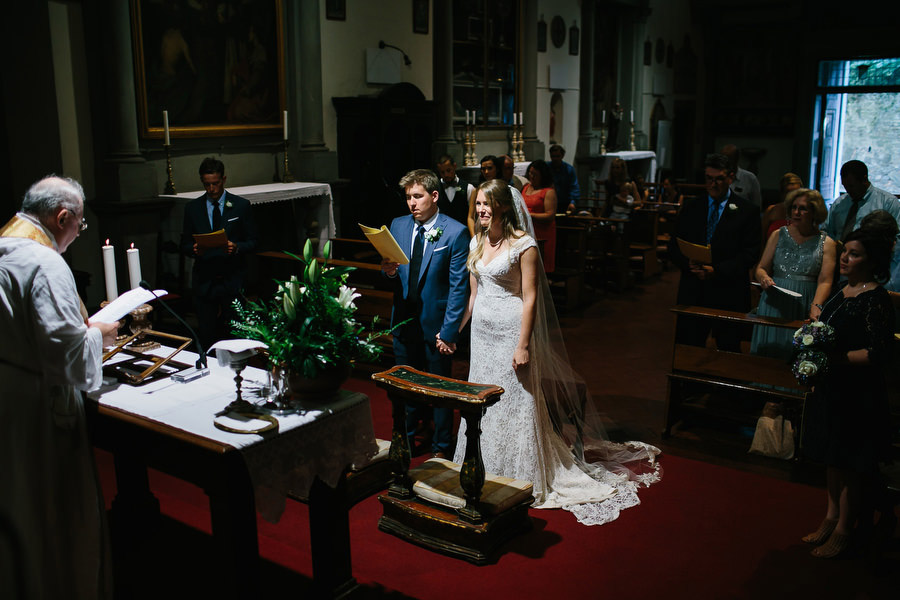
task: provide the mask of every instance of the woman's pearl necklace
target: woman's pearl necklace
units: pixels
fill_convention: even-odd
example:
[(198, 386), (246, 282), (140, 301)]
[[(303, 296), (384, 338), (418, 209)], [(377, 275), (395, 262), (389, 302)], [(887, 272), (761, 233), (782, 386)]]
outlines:
[(497, 247), (501, 245), (503, 241), (503, 237), (501, 237), (498, 241), (494, 242), (488, 236), (488, 240), (491, 247)]

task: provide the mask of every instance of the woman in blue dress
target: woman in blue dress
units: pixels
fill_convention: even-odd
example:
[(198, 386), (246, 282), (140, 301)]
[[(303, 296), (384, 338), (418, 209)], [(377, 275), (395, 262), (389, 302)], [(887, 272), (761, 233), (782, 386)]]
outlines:
[[(830, 295), (836, 261), (836, 243), (817, 227), (825, 219), (827, 212), (821, 193), (813, 190), (802, 188), (789, 193), (785, 200), (786, 211), (789, 216), (789, 224), (773, 232), (769, 238), (754, 277), (763, 290), (757, 310), (758, 315), (794, 320), (818, 319), (823, 305)], [(751, 344), (751, 353), (788, 360), (791, 356), (792, 329), (766, 326), (755, 326)], [(785, 289), (801, 295), (785, 294)]]

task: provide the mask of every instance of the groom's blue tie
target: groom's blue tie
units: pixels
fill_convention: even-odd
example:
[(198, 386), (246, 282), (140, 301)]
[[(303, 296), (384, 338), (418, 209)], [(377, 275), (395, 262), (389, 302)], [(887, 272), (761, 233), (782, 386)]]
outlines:
[(409, 304), (413, 304), (417, 305), (419, 301), (418, 282), (424, 248), (424, 226), (418, 225), (417, 234), (414, 241), (412, 255), (409, 266), (408, 291), (407, 299)]

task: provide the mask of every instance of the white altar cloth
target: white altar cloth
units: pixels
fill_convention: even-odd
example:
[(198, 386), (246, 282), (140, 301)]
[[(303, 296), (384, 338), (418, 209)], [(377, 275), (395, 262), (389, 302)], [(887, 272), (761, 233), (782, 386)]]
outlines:
[[(176, 383), (167, 378), (138, 387), (116, 382), (106, 385), (87, 395), (101, 406), (126, 412), (151, 422), (173, 427), (189, 434), (231, 446), (241, 452), (255, 490), (257, 509), (269, 522), (277, 522), (283, 511), (288, 490), (307, 495), (316, 477), (335, 488), (348, 465), (366, 463), (377, 451), (368, 399), (365, 395), (341, 391), (340, 397), (326, 404), (311, 405), (306, 413), (275, 416), (279, 424), (278, 433), (241, 434), (224, 431), (213, 426), (214, 416), (235, 398), (234, 372), (221, 366), (212, 358), (209, 362), (210, 375), (187, 383)], [(241, 372), (245, 399), (252, 400), (252, 390), (267, 380), (265, 371), (248, 367)], [(197, 355), (183, 350), (173, 358), (179, 362), (194, 364)], [(163, 356), (172, 351), (160, 348), (152, 353)], [(113, 357), (110, 362), (118, 361), (121, 354)]]

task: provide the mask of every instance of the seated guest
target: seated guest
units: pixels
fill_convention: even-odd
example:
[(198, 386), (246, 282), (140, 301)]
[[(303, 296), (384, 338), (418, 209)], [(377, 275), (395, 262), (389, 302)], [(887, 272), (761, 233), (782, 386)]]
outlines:
[[(822, 196), (816, 190), (800, 189), (789, 193), (785, 201), (785, 212), (791, 216), (790, 223), (770, 235), (755, 273), (755, 278), (763, 290), (756, 312), (762, 316), (783, 318), (789, 320), (818, 319), (823, 305), (830, 296), (836, 259), (836, 243), (818, 227), (826, 219), (827, 211)], [(786, 359), (791, 358), (792, 330), (766, 326), (755, 326), (751, 343), (751, 353)], [(774, 286), (800, 293), (801, 297), (792, 296), (774, 288)]]
[(888, 279), (891, 256), (891, 244), (883, 235), (859, 228), (845, 237), (839, 265), (841, 276), (846, 279), (837, 293), (824, 306), (820, 320), (834, 328), (835, 348), (830, 352), (828, 369), (822, 381), (816, 383), (812, 397), (805, 403), (802, 447), (806, 456), (826, 464), (827, 509), (824, 519), (817, 530), (802, 538), (804, 542), (817, 546), (811, 553), (817, 558), (832, 558), (843, 554), (851, 545), (853, 535), (865, 526), (866, 519), (865, 508), (874, 506), (880, 476), (878, 463), (890, 456), (891, 422), (885, 375), (889, 363), (893, 334), (894, 311), (887, 292), (880, 283)]
[(683, 197), (676, 184), (675, 179), (671, 172), (667, 171), (662, 173), (662, 189), (658, 197), (658, 203), (681, 205)]
[(634, 193), (634, 186), (631, 182), (626, 182), (619, 187), (619, 191), (611, 200), (612, 206), (610, 216), (618, 218), (629, 219), (632, 211), (636, 203)]
[(474, 186), (460, 181), (456, 173), (457, 165), (451, 156), (445, 154), (439, 158), (436, 166), (440, 181), (439, 197), (437, 203), (439, 211), (464, 225), (467, 225), (468, 205), (468, 199), (474, 190)]
[(788, 172), (783, 175), (780, 181), (779, 187), (780, 191), (780, 201), (766, 208), (763, 215), (762, 222), (762, 229), (764, 236), (763, 245), (771, 234), (790, 222), (789, 215), (786, 211), (784, 201), (789, 193), (804, 186), (801, 179), (797, 174)]
[(543, 265), (546, 273), (553, 273), (555, 266), (556, 228), (555, 219), (557, 204), (557, 195), (554, 188), (552, 171), (547, 163), (541, 159), (530, 163), (527, 172), (528, 182), (525, 186), (522, 193), (525, 203), (532, 219), (535, 231), (536, 241), (543, 241)]
[(627, 183), (632, 183), (628, 173), (627, 164), (622, 158), (615, 157), (610, 164), (609, 174), (608, 179), (603, 182), (606, 198), (606, 202), (603, 212), (603, 216), (611, 216), (613, 211), (614, 201), (615, 197), (620, 194), (620, 188)]

